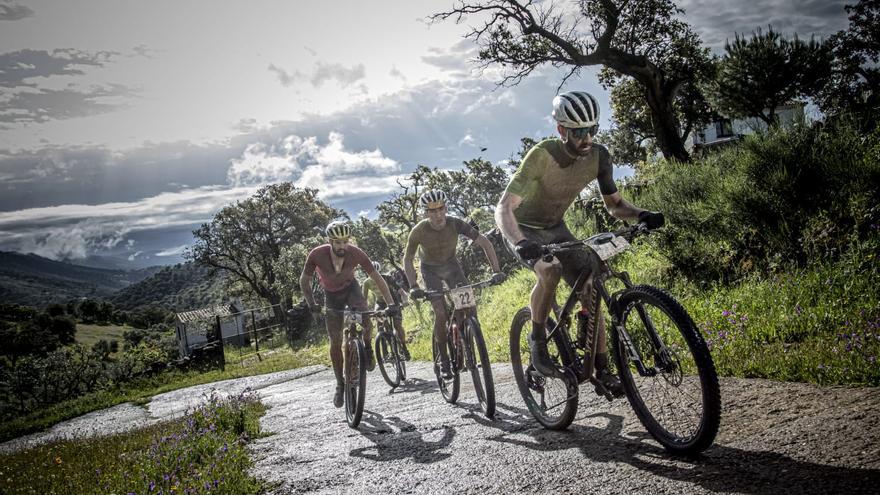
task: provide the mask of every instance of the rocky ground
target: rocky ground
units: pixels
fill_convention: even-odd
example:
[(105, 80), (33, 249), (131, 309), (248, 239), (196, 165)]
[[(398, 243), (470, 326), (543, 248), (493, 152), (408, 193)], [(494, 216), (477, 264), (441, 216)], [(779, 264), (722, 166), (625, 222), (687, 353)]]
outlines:
[(255, 475), (272, 482), (272, 493), (634, 493), (874, 493), (880, 492), (880, 388), (821, 387), (805, 384), (727, 378), (720, 380), (724, 412), (716, 444), (697, 459), (672, 458), (647, 434), (624, 398), (610, 403), (583, 390), (578, 417), (568, 431), (554, 432), (540, 427), (525, 410), (508, 364), (494, 365), (498, 410), (495, 420), (484, 419), (476, 405), (468, 377), (463, 377), (462, 395), (457, 406), (444, 403), (427, 363), (411, 363), (408, 385), (392, 393), (376, 371), (368, 376), (365, 418), (357, 430), (347, 427), (343, 410), (331, 406), (334, 381), (331, 371), (318, 367), (227, 381), (172, 392), (155, 397), (145, 408), (125, 404), (61, 424), (51, 430), (0, 445), (2, 452), (65, 436), (110, 433), (180, 415), (213, 388), (232, 394), (249, 387), (257, 389), (269, 408), (261, 427), (271, 434), (252, 443)]

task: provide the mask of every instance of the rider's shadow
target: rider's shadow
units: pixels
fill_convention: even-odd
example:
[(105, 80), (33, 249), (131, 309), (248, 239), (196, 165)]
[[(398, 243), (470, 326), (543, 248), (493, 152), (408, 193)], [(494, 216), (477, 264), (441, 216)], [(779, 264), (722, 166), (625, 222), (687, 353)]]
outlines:
[[(602, 412), (579, 417), (578, 421), (598, 422), (605, 421), (604, 428), (574, 423), (567, 430), (557, 431), (546, 430), (534, 420), (526, 421), (528, 427), (517, 429), (511, 425), (516, 421), (502, 422), (496, 426), (503, 431), (490, 439), (519, 447), (545, 452), (577, 449), (590, 462), (619, 462), (667, 479), (698, 485), (708, 491), (766, 495), (782, 493), (815, 494), (875, 492), (880, 483), (880, 470), (832, 466), (792, 458), (784, 454), (754, 449), (748, 450), (715, 444), (701, 455), (688, 458), (674, 456), (658, 445), (646, 431), (623, 432), (624, 416)], [(503, 405), (521, 415), (528, 415), (528, 411)]]
[(450, 445), (456, 433), (455, 429), (447, 426), (442, 427), (442, 437), (435, 441), (426, 441), (421, 433), (417, 430), (416, 426), (397, 417), (390, 417), (386, 418), (379, 414), (365, 410), (358, 432), (375, 444), (374, 446), (357, 448), (350, 451), (349, 455), (376, 461), (392, 461), (406, 459), (410, 459), (415, 462), (427, 464), (443, 460), (452, 455), (439, 451)]
[(408, 378), (406, 381), (396, 388), (388, 391), (390, 394), (403, 393), (408, 393), (417, 392), (423, 395), (435, 394), (440, 389), (436, 381), (437, 380), (426, 380), (418, 378)]

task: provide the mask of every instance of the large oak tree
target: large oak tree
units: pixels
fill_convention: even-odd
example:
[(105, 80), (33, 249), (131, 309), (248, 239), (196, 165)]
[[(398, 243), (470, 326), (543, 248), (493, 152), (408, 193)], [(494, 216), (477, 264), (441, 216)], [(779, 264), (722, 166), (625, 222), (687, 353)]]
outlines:
[(511, 70), (500, 84), (516, 84), (544, 64), (571, 69), (563, 82), (587, 66), (603, 66), (610, 71), (603, 75), (604, 83), (614, 85), (617, 78), (630, 77), (638, 83), (650, 114), (654, 140), (665, 157), (686, 161), (691, 158), (684, 145), (690, 123), (680, 121), (683, 110), (676, 99), (683, 88), (709, 73), (711, 65), (708, 49), (703, 47), (698, 35), (678, 17), (682, 12), (671, 0), (582, 0), (578, 2), (578, 13), (566, 12), (558, 3), (510, 0), (461, 1), (451, 10), (435, 14), (430, 18), (436, 22), (449, 19), (461, 22), (470, 17), (479, 17), (485, 20), (466, 35), (481, 47), (479, 57), (483, 67), (498, 64)]

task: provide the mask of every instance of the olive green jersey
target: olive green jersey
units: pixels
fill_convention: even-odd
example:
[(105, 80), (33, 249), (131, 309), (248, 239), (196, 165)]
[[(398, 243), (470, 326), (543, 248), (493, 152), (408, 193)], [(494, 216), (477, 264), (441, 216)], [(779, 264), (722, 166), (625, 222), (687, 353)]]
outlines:
[(545, 140), (535, 145), (527, 154), (505, 190), (522, 198), (522, 202), (514, 212), (518, 223), (531, 228), (544, 229), (561, 224), (566, 211), (586, 186), (594, 180), (599, 179), (599, 188), (603, 195), (613, 194), (617, 189), (613, 180), (613, 171), (609, 153), (604, 146), (593, 144), (587, 155), (574, 158), (567, 154), (564, 143), (559, 139), (554, 138)]
[(427, 265), (441, 265), (455, 257), (457, 244), (459, 235), (464, 235), (472, 240), (478, 238), (479, 232), (467, 223), (458, 218), (447, 215), (444, 227), (439, 230), (435, 230), (427, 219), (421, 221), (410, 232), (405, 252), (407, 257), (412, 257), (418, 248), (421, 263)]

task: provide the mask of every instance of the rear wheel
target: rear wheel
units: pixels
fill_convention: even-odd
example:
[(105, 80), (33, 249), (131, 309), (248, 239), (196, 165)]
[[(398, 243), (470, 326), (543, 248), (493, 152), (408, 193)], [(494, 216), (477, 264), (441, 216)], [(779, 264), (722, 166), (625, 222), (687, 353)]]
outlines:
[(363, 341), (359, 337), (348, 338), (345, 357), (344, 370), (345, 388), (344, 399), (347, 421), (350, 427), (355, 428), (359, 425), (363, 411), (365, 394), (367, 357)]
[(467, 340), (465, 346), (465, 359), (472, 376), (475, 391), (482, 410), (486, 417), (493, 418), (495, 411), (495, 392), (490, 360), (479, 322), (476, 317), (470, 317), (466, 322), (465, 336)]
[(628, 400), (642, 423), (654, 438), (670, 451), (679, 454), (693, 454), (703, 451), (713, 443), (720, 423), (720, 394), (716, 371), (706, 343), (689, 316), (681, 305), (665, 291), (654, 287), (640, 285), (624, 290), (619, 299), (618, 325), (613, 328), (614, 357)]
[(406, 382), (406, 362), (402, 353), (402, 344), (395, 334), (394, 339), (395, 345), (394, 349), (397, 356), (398, 375), (400, 378), (401, 383)]
[(398, 387), (402, 379), (399, 364), (400, 357), (398, 354), (395, 338), (385, 331), (379, 331), (375, 340), (375, 353), (380, 372), (385, 381), (392, 389)]
[[(441, 359), (439, 349), (439, 345), (435, 337), (433, 339), (433, 349), (434, 371), (441, 393), (446, 401), (450, 403), (455, 403), (459, 395), (460, 387), (460, 379), (458, 367), (450, 361), (450, 366), (453, 376), (449, 379), (444, 379), (441, 373)], [(454, 356), (455, 351), (451, 342), (452, 338), (448, 336), (447, 345), (447, 352), (449, 356)]]
[[(567, 374), (564, 378), (546, 377), (537, 372), (531, 364), (529, 347), (527, 337), (531, 329), (531, 313), (529, 308), (522, 308), (514, 316), (510, 332), (510, 355), (514, 376), (521, 394), (528, 409), (538, 422), (548, 429), (561, 430), (569, 426), (574, 419), (578, 403), (578, 382), (574, 376)], [(555, 338), (548, 341), (548, 351), (558, 365), (563, 365)], [(552, 328), (555, 324), (552, 319), (548, 319), (547, 326)]]

